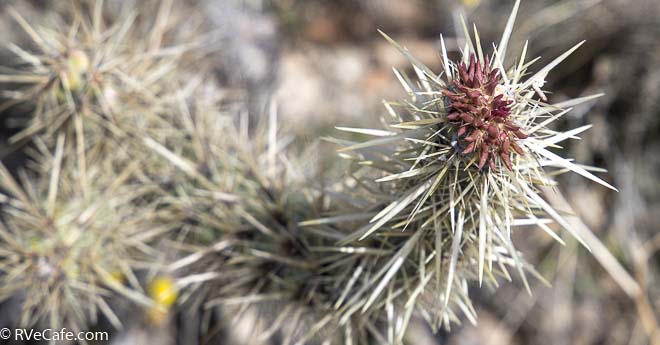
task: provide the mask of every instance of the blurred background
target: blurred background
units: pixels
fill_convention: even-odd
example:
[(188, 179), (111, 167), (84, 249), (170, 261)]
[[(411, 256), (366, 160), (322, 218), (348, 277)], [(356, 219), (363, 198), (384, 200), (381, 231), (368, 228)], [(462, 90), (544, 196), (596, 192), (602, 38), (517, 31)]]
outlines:
[[(599, 100), (574, 108), (562, 122), (567, 129), (593, 123), (580, 142), (574, 142), (569, 154), (581, 163), (607, 168), (606, 179), (619, 188), (618, 194), (570, 174), (561, 178), (561, 189), (579, 217), (598, 236), (642, 289), (636, 294), (624, 291), (609, 271), (569, 237), (562, 248), (548, 237), (518, 233), (515, 242), (553, 286), (547, 287), (537, 281), (532, 283), (532, 297), (525, 292), (520, 281), (505, 284), (497, 291), (473, 289), (472, 293), (479, 317), (476, 327), (468, 322), (434, 335), (421, 325), (411, 331), (412, 344), (502, 345), (507, 344), (657, 344), (660, 308), (660, 0), (524, 0), (521, 6), (510, 46), (509, 63), (513, 62), (525, 41), (529, 40), (529, 58), (540, 56), (539, 67), (582, 40), (588, 41), (550, 75), (545, 89), (551, 91), (550, 102), (604, 92)], [(277, 102), (281, 121), (291, 127), (297, 136), (311, 140), (334, 133), (334, 126), (365, 126), (377, 124), (384, 110), (381, 101), (406, 97), (390, 68), (408, 69), (406, 60), (376, 32), (382, 29), (435, 71), (440, 71), (439, 38), (442, 33), (454, 57), (463, 43), (458, 26), (460, 15), (477, 24), (484, 47), (498, 41), (513, 4), (513, 0), (330, 0), (186, 0), (191, 10), (206, 15), (211, 30), (219, 39), (221, 48), (214, 52), (215, 70), (222, 83), (248, 92), (251, 108), (257, 114), (272, 96)], [(0, 0), (0, 65), (11, 64), (11, 55), (5, 44), (26, 39), (5, 11), (9, 3), (34, 20), (57, 6), (58, 1)], [(175, 342), (157, 330), (134, 327), (111, 339), (116, 344)], [(241, 344), (241, 329), (250, 332), (247, 324), (227, 336), (226, 344)], [(3, 124), (2, 140), (16, 132)]]

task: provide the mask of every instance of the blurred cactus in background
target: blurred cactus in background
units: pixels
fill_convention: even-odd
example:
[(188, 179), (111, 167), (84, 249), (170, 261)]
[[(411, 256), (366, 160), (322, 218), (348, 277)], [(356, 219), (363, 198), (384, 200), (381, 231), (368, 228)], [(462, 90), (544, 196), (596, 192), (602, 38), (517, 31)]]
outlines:
[[(142, 142), (143, 138), (165, 134), (160, 128), (168, 123), (169, 108), (197, 81), (188, 77), (184, 63), (195, 61), (193, 54), (185, 55), (202, 42), (199, 35), (188, 38), (197, 23), (190, 21), (183, 25), (170, 15), (174, 5), (170, 2), (145, 2), (138, 7), (126, 6), (118, 13), (107, 13), (102, 0), (63, 5), (53, 25), (71, 24), (60, 30), (32, 26), (17, 12), (10, 8), (11, 15), (32, 40), (34, 51), (11, 44), (10, 48), (22, 61), (0, 77), (0, 81), (19, 86), (1, 106), (4, 110), (26, 103), (33, 111), (10, 119), (23, 129), (10, 139), (11, 151), (22, 149), (30, 157), (25, 171), (19, 171), (19, 183), (3, 166), (2, 183), (7, 195), (3, 209), (3, 297), (21, 298), (23, 312), (20, 325), (36, 326), (37, 321), (52, 327), (70, 327), (81, 331), (98, 322), (99, 312), (116, 328), (123, 324), (112, 309), (118, 298), (157, 310), (167, 307), (157, 298), (150, 300), (143, 286), (162, 267), (164, 258), (157, 249), (163, 239), (176, 225), (164, 217), (169, 213), (159, 205), (163, 172)], [(145, 20), (135, 23), (138, 16), (152, 9), (159, 14), (156, 20)]]
[[(575, 240), (585, 245), (630, 296), (638, 296), (639, 308), (649, 308), (637, 283), (583, 222), (573, 216), (558, 187), (558, 176), (571, 171), (606, 188), (617, 190), (596, 174), (606, 170), (574, 162), (564, 144), (592, 127), (588, 124), (565, 130), (557, 128), (573, 108), (584, 107), (602, 94), (563, 98), (546, 89), (546, 79), (585, 42), (581, 42), (543, 65), (529, 56), (536, 42), (526, 42), (515, 57), (509, 52), (521, 1), (514, 1), (499, 42), (484, 45), (475, 24), (470, 26), (460, 14), (493, 4), (488, 1), (456, 1), (453, 7), (461, 38), (439, 37), (439, 62), (431, 64), (381, 31), (385, 39), (411, 66), (392, 68), (407, 97), (398, 101), (383, 101), (381, 128), (336, 127), (345, 134), (340, 138), (323, 136), (322, 129), (306, 131), (284, 114), (271, 90), (276, 72), (258, 49), (278, 45), (267, 36), (272, 23), (246, 23), (241, 5), (256, 13), (262, 7), (285, 17), (287, 31), (306, 22), (296, 19), (295, 2), (129, 1), (84, 0), (51, 4), (50, 15), (37, 24), (10, 6), (6, 11), (30, 41), (8, 45), (16, 62), (0, 69), (2, 121), (15, 131), (2, 151), (0, 170), (0, 299), (0, 312), (9, 314), (18, 306), (21, 316), (8, 319), (12, 327), (67, 327), (80, 331), (99, 328), (128, 333), (135, 328), (172, 337), (167, 341), (185, 344), (419, 344), (419, 326), (444, 335), (465, 320), (477, 325), (479, 307), (473, 298), (519, 276), (527, 292), (534, 293), (536, 282), (549, 285), (533, 259), (542, 251), (517, 244), (517, 234), (570, 245)], [(328, 32), (330, 17), (305, 32), (324, 43), (343, 32)], [(335, 78), (348, 80), (355, 66), (346, 63)], [(342, 3), (343, 8), (376, 8), (376, 0), (360, 5)], [(654, 321), (647, 313), (644, 325), (652, 336)], [(242, 42), (245, 34), (266, 42)], [(360, 28), (346, 35), (362, 40)], [(341, 147), (329, 155), (326, 142)], [(8, 158), (12, 154), (22, 155), (20, 164)], [(379, 84), (379, 76), (359, 85)], [(304, 83), (294, 95), (304, 98)], [(119, 343), (140, 343), (130, 338)]]
[(294, 138), (278, 136), (276, 106), (272, 106), (267, 118), (251, 125), (243, 108), (238, 108), (232, 113), (228, 107), (212, 97), (219, 93), (209, 84), (209, 99), (200, 96), (192, 107), (180, 115), (181, 123), (178, 127), (186, 139), (167, 147), (151, 140), (147, 145), (181, 171), (167, 200), (172, 211), (181, 215), (181, 230), (176, 248), (182, 256), (168, 267), (182, 291), (180, 302), (186, 308), (200, 308), (205, 315), (217, 310), (230, 316), (230, 324), (255, 313), (259, 317), (251, 327), (250, 341), (265, 341), (279, 335), (286, 342), (316, 339), (365, 339), (359, 328), (338, 328), (337, 318), (338, 314), (333, 305), (345, 288), (356, 260), (352, 252), (368, 252), (367, 248), (336, 247), (335, 242), (343, 237), (340, 229), (301, 226), (299, 222), (316, 217), (328, 207), (328, 198), (314, 187), (316, 144), (300, 151), (293, 148)]
[(167, 225), (159, 226), (153, 221), (156, 214), (151, 204), (138, 202), (152, 188), (148, 185), (127, 183), (135, 169), (134, 165), (116, 176), (106, 175), (95, 169), (88, 171), (96, 183), (83, 195), (77, 191), (75, 177), (60, 168), (63, 155), (63, 140), (59, 140), (50, 174), (36, 179), (22, 173), (21, 186), (4, 167), (0, 166), (2, 188), (8, 192), (3, 204), (2, 240), (0, 244), (2, 276), (0, 294), (3, 298), (14, 297), (22, 301), (20, 326), (33, 327), (44, 325), (56, 329), (67, 326), (81, 332), (96, 322), (100, 313), (117, 328), (122, 324), (112, 307), (120, 297), (142, 306), (152, 306), (152, 302), (142, 294), (137, 272), (159, 261), (157, 253), (152, 246), (167, 229)]
[[(195, 33), (195, 19), (189, 17), (185, 23), (171, 13), (176, 12), (171, 1), (160, 2), (148, 1), (136, 6), (126, 5), (116, 13), (104, 10), (103, 1), (91, 1), (79, 3), (72, 2), (60, 9), (56, 18), (51, 18), (50, 28), (33, 27), (19, 13), (10, 8), (9, 12), (20, 27), (25, 31), (32, 41), (27, 47), (8, 46), (20, 59), (11, 71), (0, 75), (0, 82), (21, 85), (11, 93), (9, 99), (0, 104), (0, 109), (5, 109), (25, 102), (34, 109), (28, 116), (22, 116), (11, 119), (22, 130), (10, 139), (9, 143), (20, 147), (37, 135), (51, 149), (58, 135), (65, 134), (65, 149), (67, 160), (75, 159), (79, 170), (81, 184), (86, 184), (86, 167), (88, 160), (103, 160), (114, 157), (109, 153), (127, 147), (117, 143), (137, 133), (142, 136), (158, 133), (158, 123), (166, 121), (165, 115), (173, 100), (185, 92), (184, 84), (191, 81), (185, 73), (188, 66), (196, 61), (189, 52), (196, 46), (195, 54), (200, 55), (202, 39), (199, 33)], [(157, 13), (157, 17), (138, 21), (139, 17), (150, 11)], [(201, 63), (195, 69), (202, 69)]]

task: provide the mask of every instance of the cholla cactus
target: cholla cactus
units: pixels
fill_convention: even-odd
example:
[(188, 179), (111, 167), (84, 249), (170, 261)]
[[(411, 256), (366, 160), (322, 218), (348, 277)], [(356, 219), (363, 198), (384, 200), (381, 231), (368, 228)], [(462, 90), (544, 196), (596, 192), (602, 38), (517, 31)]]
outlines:
[[(81, 330), (97, 319), (99, 310), (116, 326), (122, 325), (112, 309), (113, 304), (127, 299), (160, 313), (174, 302), (151, 289), (149, 297), (143, 290), (136, 271), (148, 272), (150, 277), (161, 269), (164, 257), (156, 248), (171, 228), (178, 225), (159, 205), (162, 180), (159, 174), (168, 171), (144, 147), (145, 138), (164, 136), (176, 141), (181, 138), (161, 129), (168, 123), (169, 108), (180, 98), (185, 98), (197, 83), (184, 66), (191, 48), (196, 47), (201, 39), (197, 32), (182, 24), (172, 30), (177, 20), (172, 14), (172, 1), (149, 1), (122, 7), (122, 12), (111, 16), (101, 1), (91, 1), (89, 6), (79, 2), (69, 2), (58, 8), (58, 17), (53, 27), (35, 28), (12, 9), (11, 14), (32, 40), (36, 52), (10, 45), (21, 61), (15, 72), (0, 76), (0, 82), (28, 85), (8, 95), (13, 97), (0, 105), (2, 110), (23, 102), (33, 107), (24, 129), (10, 140), (18, 146), (31, 142), (24, 151), (32, 156), (28, 164), (32, 172), (21, 188), (3, 167), (0, 182), (11, 196), (2, 206), (3, 225), (1, 238), (0, 299), (23, 294), (24, 299), (22, 323), (30, 325), (40, 321)], [(155, 9), (156, 19), (136, 20), (137, 12)]]
[(96, 181), (95, 188), (89, 189), (84, 197), (75, 183), (75, 176), (61, 170), (63, 141), (59, 139), (50, 177), (41, 179), (23, 174), (22, 187), (1, 164), (0, 177), (1, 186), (9, 195), (3, 195), (3, 214), (0, 232), (0, 299), (14, 297), (22, 300), (21, 326), (33, 326), (38, 323), (48, 325), (53, 329), (67, 327), (81, 331), (95, 322), (101, 312), (115, 327), (121, 327), (122, 323), (113, 310), (117, 297), (127, 299), (139, 305), (153, 307), (153, 302), (143, 294), (136, 272), (157, 263), (159, 259), (158, 251), (152, 248), (168, 229), (168, 225), (156, 225), (157, 213), (152, 205), (142, 199), (153, 187), (144, 184), (134, 185), (126, 183), (136, 169), (135, 165), (115, 176), (102, 175), (96, 168), (88, 172)]
[(526, 273), (534, 271), (513, 244), (511, 233), (520, 226), (534, 226), (560, 242), (564, 243), (548, 224), (554, 221), (580, 240), (560, 214), (541, 195), (546, 189), (555, 185), (553, 176), (570, 170), (609, 188), (614, 188), (581, 166), (549, 150), (562, 141), (574, 138), (590, 126), (560, 132), (548, 127), (569, 111), (570, 107), (597, 97), (587, 97), (550, 105), (541, 89), (549, 72), (583, 43), (578, 44), (528, 77), (528, 67), (537, 60), (526, 62), (526, 45), (517, 64), (507, 67), (505, 61), (507, 46), (519, 5), (517, 1), (498, 45), (489, 56), (482, 49), (476, 27), (473, 38), (464, 24), (466, 42), (461, 62), (451, 62), (441, 39), (443, 74), (437, 75), (412, 56), (410, 52), (386, 36), (411, 62), (417, 77), (415, 81), (395, 69), (397, 77), (411, 98), (400, 102), (386, 102), (390, 124), (385, 130), (346, 128), (342, 130), (370, 135), (379, 138), (359, 143), (342, 141), (341, 155), (357, 163), (358, 169), (353, 173), (359, 185), (368, 187), (362, 192), (375, 202), (369, 211), (370, 222), (345, 238), (344, 243), (372, 240), (391, 251), (378, 265), (366, 273), (370, 277), (348, 302), (353, 313), (375, 308), (395, 311), (390, 321), (399, 342), (409, 318), (416, 311), (435, 327), (457, 320), (457, 307), (473, 322), (476, 316), (467, 293), (467, 285), (474, 281), (498, 286), (497, 276), (511, 279), (509, 268), (517, 269), (528, 288)]
[[(25, 102), (35, 110), (27, 116), (14, 119), (22, 130), (10, 139), (10, 143), (21, 146), (37, 135), (52, 149), (59, 134), (66, 134), (65, 149), (79, 167), (81, 184), (87, 181), (85, 170), (96, 161), (106, 159), (133, 134), (152, 135), (166, 118), (167, 111), (176, 95), (186, 93), (185, 81), (190, 79), (186, 73), (192, 55), (187, 53), (200, 44), (201, 36), (187, 25), (194, 27), (194, 18), (186, 18), (188, 25), (182, 24), (174, 14), (172, 1), (147, 1), (138, 5), (122, 5), (118, 14), (104, 9), (104, 1), (91, 1), (88, 6), (78, 2), (68, 2), (60, 8), (50, 27), (33, 27), (17, 12), (10, 8), (10, 13), (31, 39), (35, 49), (22, 48), (13, 44), (9, 47), (20, 59), (14, 73), (0, 74), (0, 82), (22, 85), (10, 94), (11, 98), (0, 103), (0, 111)], [(139, 11), (157, 13), (156, 20), (135, 20)]]
[(178, 277), (177, 284), (182, 290), (181, 302), (191, 308), (197, 304), (208, 310), (219, 308), (231, 315), (230, 322), (235, 322), (245, 316), (255, 313), (259, 316), (251, 327), (254, 340), (264, 341), (279, 333), (285, 344), (313, 339), (362, 339), (366, 336), (350, 322), (339, 329), (338, 314), (334, 304), (343, 292), (357, 258), (351, 253), (370, 250), (366, 248), (335, 247), (334, 243), (344, 235), (338, 228), (302, 227), (298, 224), (303, 220), (315, 218), (325, 206), (325, 198), (310, 186), (310, 178), (303, 173), (302, 165), (313, 161), (314, 148), (296, 155), (289, 153), (290, 138), (278, 138), (274, 111), (268, 126), (258, 124), (254, 127), (248, 126), (246, 112), (238, 119), (230, 113), (216, 111), (221, 100), (210, 98), (205, 104), (201, 96), (190, 110), (182, 115), (180, 128), (185, 134), (186, 141), (173, 142), (171, 149), (153, 140), (147, 144), (183, 172), (173, 181), (177, 186), (168, 200), (172, 208), (182, 218), (181, 258), (169, 266), (170, 273)]
[[(364, 344), (374, 338), (382, 343), (401, 344), (412, 317), (424, 317), (434, 328), (460, 321), (462, 312), (472, 323), (477, 319), (467, 291), (471, 283), (498, 286), (498, 276), (511, 280), (510, 269), (517, 270), (528, 288), (526, 274), (535, 272), (512, 243), (512, 232), (519, 226), (534, 226), (563, 242), (549, 225), (553, 220), (580, 239), (542, 195), (558, 173), (573, 171), (607, 187), (614, 188), (590, 172), (595, 169), (581, 166), (548, 150), (588, 129), (588, 125), (562, 133), (548, 127), (574, 106), (596, 96), (549, 104), (542, 90), (546, 75), (580, 45), (574, 47), (529, 77), (525, 47), (517, 64), (506, 68), (505, 54), (519, 2), (515, 6), (500, 42), (491, 54), (484, 54), (475, 28), (473, 38), (465, 27), (466, 43), (461, 61), (450, 61), (442, 41), (443, 74), (437, 75), (386, 36), (411, 61), (417, 80), (395, 71), (410, 99), (385, 103), (392, 122), (386, 129), (340, 129), (379, 138), (359, 143), (339, 140), (342, 156), (356, 163), (349, 177), (328, 190), (317, 188), (301, 166), (314, 159), (288, 147), (293, 140), (278, 138), (275, 110), (270, 113), (269, 126), (249, 127), (243, 102), (226, 102), (216, 84), (188, 71), (182, 62), (197, 40), (164, 48), (171, 2), (164, 1), (154, 22), (134, 31), (132, 14), (106, 28), (102, 20), (102, 1), (95, 1), (90, 14), (78, 6), (67, 7), (73, 22), (67, 35), (33, 28), (15, 12), (14, 16), (41, 51), (34, 53), (12, 47), (25, 64), (15, 74), (0, 76), (0, 81), (29, 84), (2, 107), (30, 101), (36, 108), (25, 129), (12, 139), (16, 144), (31, 139), (38, 152), (33, 163), (36, 181), (25, 178), (21, 185), (0, 165), (0, 182), (10, 195), (3, 198), (0, 238), (0, 298), (24, 294), (23, 323), (50, 322), (52, 329), (64, 325), (83, 331), (101, 311), (116, 327), (121, 325), (108, 299), (117, 295), (150, 308), (155, 321), (166, 319), (168, 309), (176, 304), (228, 311), (233, 322), (249, 310), (261, 315), (255, 333), (261, 341), (279, 333), (285, 343), (310, 341)], [(176, 258), (158, 254), (164, 234), (174, 234), (166, 244), (175, 247)], [(139, 270), (148, 271), (149, 289), (141, 288)], [(64, 157), (75, 152), (74, 165)]]

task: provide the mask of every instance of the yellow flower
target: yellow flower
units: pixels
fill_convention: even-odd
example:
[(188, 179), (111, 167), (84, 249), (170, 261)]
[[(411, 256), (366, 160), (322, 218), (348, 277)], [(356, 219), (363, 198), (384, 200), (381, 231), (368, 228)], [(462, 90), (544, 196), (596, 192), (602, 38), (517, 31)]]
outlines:
[(172, 306), (175, 302), (178, 296), (178, 290), (172, 278), (166, 277), (157, 277), (150, 283), (149, 288), (149, 292), (150, 296), (158, 305), (163, 307), (167, 309)]

